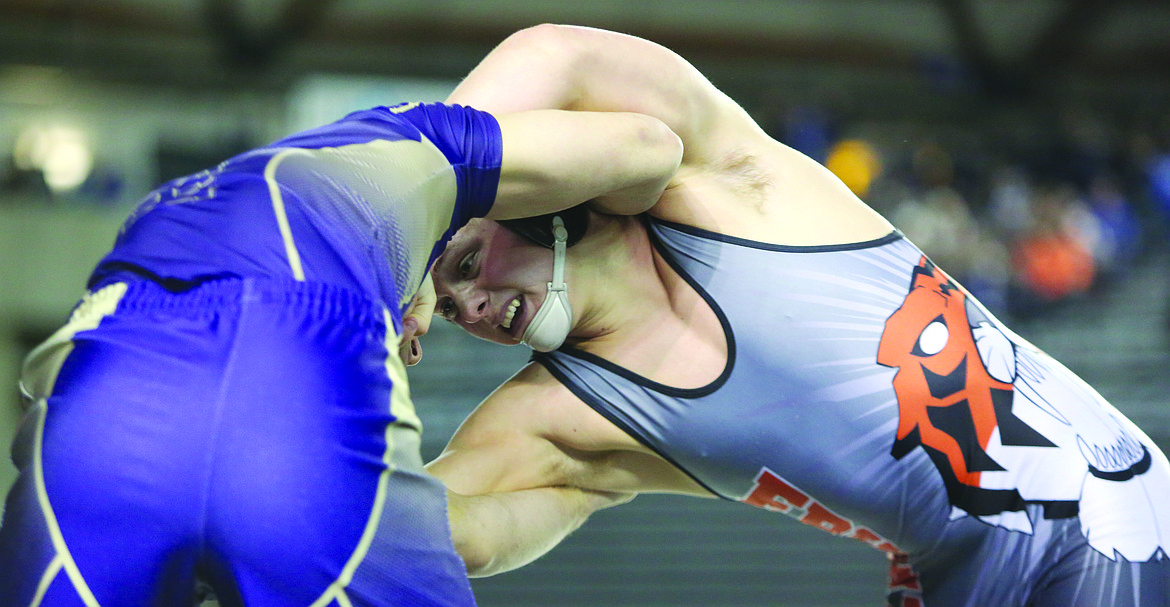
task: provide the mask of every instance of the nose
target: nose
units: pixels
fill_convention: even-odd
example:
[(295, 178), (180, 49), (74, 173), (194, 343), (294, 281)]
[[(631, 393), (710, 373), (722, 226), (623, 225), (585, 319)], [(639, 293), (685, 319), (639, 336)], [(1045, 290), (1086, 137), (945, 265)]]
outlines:
[(466, 288), (458, 290), (453, 296), (453, 300), (457, 307), (459, 321), (469, 324), (473, 324), (485, 318), (489, 311), (489, 297), (487, 292), (469, 284)]

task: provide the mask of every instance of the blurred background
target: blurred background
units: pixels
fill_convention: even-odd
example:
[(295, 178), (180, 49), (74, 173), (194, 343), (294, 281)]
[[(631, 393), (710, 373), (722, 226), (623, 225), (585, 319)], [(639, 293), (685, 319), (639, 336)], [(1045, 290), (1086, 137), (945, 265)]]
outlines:
[[(1102, 392), (1166, 450), (1170, 441), (1170, 1), (1158, 0), (427, 0), (0, 0), (0, 439), (6, 447), (20, 418), (17, 373), (23, 355), (64, 321), (92, 265), (110, 245), (121, 221), (138, 198), (162, 181), (212, 166), (230, 155), (365, 107), (411, 100), (439, 100), (498, 42), (519, 28), (547, 21), (591, 25), (643, 36), (677, 50), (744, 106), (774, 137), (824, 163), (1020, 333), (1064, 362)], [(883, 555), (856, 542), (831, 537), (783, 516), (714, 501), (645, 495), (626, 506), (600, 513), (556, 551), (525, 570), (473, 582), (482, 606), (880, 605), (887, 569)], [(474, 405), (527, 359), (527, 350), (483, 344), (438, 323), (425, 343), (425, 361), (411, 370), (412, 391), (425, 426), (424, 458), (431, 459)], [(0, 491), (13, 482), (14, 468), (0, 460)]]

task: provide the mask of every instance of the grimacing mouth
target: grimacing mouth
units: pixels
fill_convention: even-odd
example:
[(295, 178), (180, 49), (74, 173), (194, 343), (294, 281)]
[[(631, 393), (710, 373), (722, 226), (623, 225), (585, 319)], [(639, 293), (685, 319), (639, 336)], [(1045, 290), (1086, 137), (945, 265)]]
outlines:
[[(475, 324), (488, 328), (501, 334), (509, 340), (519, 342), (523, 331), (523, 323), (527, 306), (527, 297), (522, 294), (516, 294), (504, 308), (503, 318), (496, 322), (489, 318), (483, 318)], [(459, 319), (458, 315), (448, 316), (443, 315), (444, 320), (470, 331), (472, 326)]]
[(512, 298), (506, 307), (504, 319), (498, 326), (509, 338), (519, 343), (526, 328), (525, 324), (530, 321), (528, 312), (529, 308), (529, 298), (522, 293)]
[(520, 296), (518, 295), (510, 301), (505, 312), (505, 316), (503, 321), (500, 326), (505, 329), (510, 329), (516, 313), (520, 306)]

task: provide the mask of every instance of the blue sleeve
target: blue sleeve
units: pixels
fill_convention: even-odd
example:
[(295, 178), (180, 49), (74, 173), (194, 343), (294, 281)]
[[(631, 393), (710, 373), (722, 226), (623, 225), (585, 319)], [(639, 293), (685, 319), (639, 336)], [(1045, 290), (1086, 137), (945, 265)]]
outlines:
[(409, 112), (417, 112), (421, 119), (414, 121), (423, 134), (441, 149), (456, 172), (460, 183), (460, 199), (457, 204), (453, 224), (454, 229), (464, 226), (470, 219), (485, 216), (494, 204), (499, 182), (502, 157), (502, 138), (499, 125), (493, 115), (464, 106), (436, 104), (421, 104)]

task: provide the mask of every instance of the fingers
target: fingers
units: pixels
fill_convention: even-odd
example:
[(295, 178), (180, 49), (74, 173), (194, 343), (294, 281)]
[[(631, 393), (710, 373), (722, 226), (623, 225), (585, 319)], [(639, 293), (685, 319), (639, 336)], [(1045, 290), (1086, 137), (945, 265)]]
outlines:
[(415, 296), (413, 305), (407, 313), (407, 317), (417, 320), (417, 328), (413, 336), (420, 337), (428, 332), (433, 316), (437, 301), (436, 292), (431, 275), (428, 273)]

